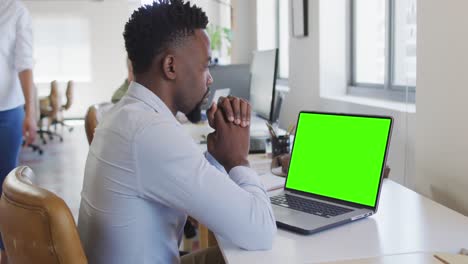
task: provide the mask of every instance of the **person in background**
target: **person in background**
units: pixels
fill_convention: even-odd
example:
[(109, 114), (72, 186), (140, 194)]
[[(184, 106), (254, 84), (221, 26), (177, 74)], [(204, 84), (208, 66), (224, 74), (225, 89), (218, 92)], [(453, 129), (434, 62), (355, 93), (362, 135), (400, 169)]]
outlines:
[(207, 15), (199, 8), (181, 0), (160, 0), (141, 7), (134, 12), (125, 26), (124, 35), (126, 49), (133, 66), (135, 78), (124, 97), (111, 109), (97, 127), (87, 156), (78, 223), (78, 229), (83, 246), (90, 263), (224, 263), (219, 247), (214, 247), (180, 257), (178, 250), (185, 223), (189, 214), (216, 234), (246, 250), (265, 250), (271, 248), (277, 229), (268, 195), (257, 173), (250, 167), (248, 159), (251, 108), (249, 103), (236, 97), (222, 98), (217, 104), (213, 104), (207, 113), (209, 125), (215, 130), (207, 138), (207, 152), (203, 153), (199, 146), (175, 118), (177, 111), (187, 114), (200, 110), (202, 104), (208, 101), (208, 87), (214, 82), (208, 68), (211, 61), (210, 40), (205, 30), (208, 23)]
[(74, 82), (71, 80), (70, 79), (67, 83), (67, 85), (65, 93), (66, 101), (65, 105), (62, 105), (62, 109), (65, 110), (69, 110), (71, 106), (73, 101), (74, 89)]
[[(37, 127), (36, 123), (35, 96), (33, 81), (32, 33), (31, 20), (29, 13), (23, 3), (17, 0), (0, 0), (0, 37), (0, 144), (1, 148), (0, 157), (0, 188), (8, 173), (18, 165), (19, 155), (20, 148), (24, 138), (26, 146), (30, 144), (35, 140)], [(0, 235), (0, 263), (4, 264), (8, 263), (7, 257), (3, 243)], [(1, 215), (0, 217), (9, 217)]]
[(124, 82), (114, 93), (112, 97), (111, 102), (115, 104), (116, 103), (125, 95), (127, 91), (131, 81), (134, 79), (132, 66), (131, 62), (127, 57), (127, 77)]

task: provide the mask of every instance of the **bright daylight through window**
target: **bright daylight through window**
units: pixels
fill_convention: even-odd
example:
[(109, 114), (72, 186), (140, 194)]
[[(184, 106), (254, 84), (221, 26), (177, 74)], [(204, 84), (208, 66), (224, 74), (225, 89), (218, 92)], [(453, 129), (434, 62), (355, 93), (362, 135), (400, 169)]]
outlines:
[(349, 94), (361, 95), (399, 101), (414, 102), (416, 86), (416, 0), (353, 0), (351, 6), (351, 39), (350, 43), (351, 63), (351, 80)]

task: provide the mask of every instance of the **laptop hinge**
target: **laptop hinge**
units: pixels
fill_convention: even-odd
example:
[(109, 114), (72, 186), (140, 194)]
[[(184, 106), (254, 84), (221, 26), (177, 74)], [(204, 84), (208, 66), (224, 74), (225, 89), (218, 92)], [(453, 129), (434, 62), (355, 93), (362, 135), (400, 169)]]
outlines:
[(292, 191), (288, 190), (284, 190), (284, 193), (291, 195), (298, 196), (302, 198), (314, 200), (327, 202), (335, 204), (337, 204), (350, 207), (357, 209), (367, 209), (372, 210), (372, 209), (365, 206), (360, 205), (344, 201), (337, 200), (332, 198), (314, 196), (313, 194), (309, 194)]

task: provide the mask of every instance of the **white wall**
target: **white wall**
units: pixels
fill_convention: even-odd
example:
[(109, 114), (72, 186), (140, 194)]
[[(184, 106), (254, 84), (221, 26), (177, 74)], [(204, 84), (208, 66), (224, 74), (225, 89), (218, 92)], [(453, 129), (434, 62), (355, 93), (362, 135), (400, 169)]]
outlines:
[(236, 64), (247, 64), (251, 62), (252, 56), (252, 51), (256, 50), (257, 45), (256, 24), (256, 0), (232, 0), (233, 24), (231, 25), (233, 34), (231, 63)]
[(468, 91), (467, 87), (468, 79), (468, 35), (466, 10), (468, 10), (468, 1), (449, 0), (445, 1), (418, 1), (417, 14), (418, 31), (417, 58), (418, 62), (417, 77), (418, 90), (416, 94), (417, 104), (417, 129), (416, 160), (417, 190), (447, 205), (468, 215), (468, 114), (467, 106)]
[[(393, 116), (395, 121), (387, 163), (391, 168), (390, 176), (393, 180), (411, 187), (415, 173), (414, 156), (415, 136), (415, 115), (406, 113), (405, 104), (401, 104), (399, 109), (375, 106), (383, 102), (373, 101), (370, 105), (363, 100), (350, 100), (355, 98), (344, 96), (347, 83), (347, 65), (348, 61), (346, 49), (346, 0), (309, 0), (309, 36), (305, 38), (290, 38), (290, 70), (289, 81), (290, 91), (283, 105), (280, 120), (281, 126), (285, 127), (289, 124), (295, 122), (299, 110), (314, 110), (336, 112), (389, 115)], [(415, 107), (408, 107), (409, 110)]]
[[(126, 64), (126, 53), (122, 33), (132, 11), (140, 5), (140, 1), (118, 0), (90, 1), (30, 0), (23, 0), (30, 12), (33, 20), (39, 17), (66, 17), (70, 16), (86, 18), (91, 26), (90, 30), (91, 62), (91, 72), (92, 78), (90, 82), (79, 82), (75, 84), (75, 94), (74, 103), (69, 111), (65, 112), (65, 117), (83, 118), (88, 107), (93, 104), (110, 100), (113, 93), (123, 82), (127, 75)], [(209, 17), (210, 23), (218, 24), (224, 26), (229, 26), (231, 20), (219, 17), (221, 13), (225, 14), (226, 7), (209, 0), (198, 0), (191, 2), (202, 7)], [(37, 83), (39, 90), (39, 95), (47, 95), (50, 90), (50, 83)], [(66, 82), (59, 82), (59, 89), (65, 90)]]
[(320, 15), (319, 22), (320, 71), (320, 96), (333, 97), (344, 95), (346, 93), (347, 79), (347, 67), (348, 63), (347, 50), (347, 36), (346, 25), (348, 25), (347, 5), (345, 0), (330, 0), (326, 1), (321, 1), (319, 5), (319, 11)]
[[(88, 106), (92, 104), (104, 101), (109, 101), (113, 92), (123, 81), (126, 77), (126, 66), (125, 62), (126, 54), (122, 35), (125, 22), (127, 21), (129, 14), (129, 5), (127, 0), (115, 0), (111, 1), (24, 1), (34, 19), (41, 16), (58, 17), (77, 16), (89, 19), (91, 27), (90, 33), (91, 47), (91, 68), (92, 80), (88, 83), (76, 83), (75, 88), (75, 97), (74, 104), (65, 116), (69, 117), (83, 117)], [(45, 84), (38, 84), (40, 90), (39, 94), (47, 94), (49, 89), (49, 83)], [(65, 84), (60, 82), (60, 87), (64, 90)]]
[(319, 40), (318, 36), (319, 32), (319, 9), (318, 0), (309, 0), (308, 20), (309, 24), (308, 26), (309, 36), (302, 38), (290, 38), (289, 47), (289, 85), (290, 91), (287, 95), (282, 107), (280, 117), (280, 124), (286, 127), (291, 123), (295, 122), (297, 115), (300, 110), (319, 110), (320, 94), (319, 63)]

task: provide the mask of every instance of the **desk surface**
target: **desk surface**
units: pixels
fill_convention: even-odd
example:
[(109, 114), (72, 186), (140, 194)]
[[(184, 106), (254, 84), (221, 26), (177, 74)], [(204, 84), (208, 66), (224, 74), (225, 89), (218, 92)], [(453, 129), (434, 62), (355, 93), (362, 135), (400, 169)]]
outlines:
[[(202, 122), (195, 124), (188, 122), (183, 124), (184, 127), (193, 138), (196, 142), (200, 143), (202, 141), (206, 140), (206, 136), (210, 133), (214, 131), (209, 125), (207, 121)], [(269, 136), (268, 128), (267, 128), (265, 120), (257, 116), (253, 115), (251, 120), (250, 131), (250, 136), (252, 137), (257, 136), (262, 137)], [(282, 129), (278, 129), (276, 133), (283, 134), (287, 131)]]
[[(271, 251), (246, 251), (239, 248), (217, 236), (218, 242), (225, 258), (228, 263), (311, 263), (359, 259), (411, 253), (427, 253), (436, 252), (457, 253), (461, 247), (468, 247), (468, 218), (454, 211), (432, 201), (390, 180), (385, 180), (383, 184), (379, 210), (374, 216), (319, 233), (306, 236), (279, 229)], [(252, 167), (262, 174), (269, 170), (269, 160), (262, 155), (250, 156)], [(197, 125), (185, 124), (186, 127), (195, 140), (199, 140), (201, 135), (205, 135), (213, 130), (205, 124)], [(250, 132), (264, 130), (263, 121), (255, 120)], [(278, 191), (270, 193), (274, 195)]]
[(374, 216), (312, 235), (306, 236), (279, 229), (271, 251), (246, 251), (217, 236), (218, 242), (225, 258), (228, 263), (312, 263), (385, 256), (405, 253), (424, 252), (439, 252), (456, 253), (463, 247), (468, 247), (468, 218), (454, 211), (432, 201), (390, 180), (385, 180), (383, 184), (379, 210)]

